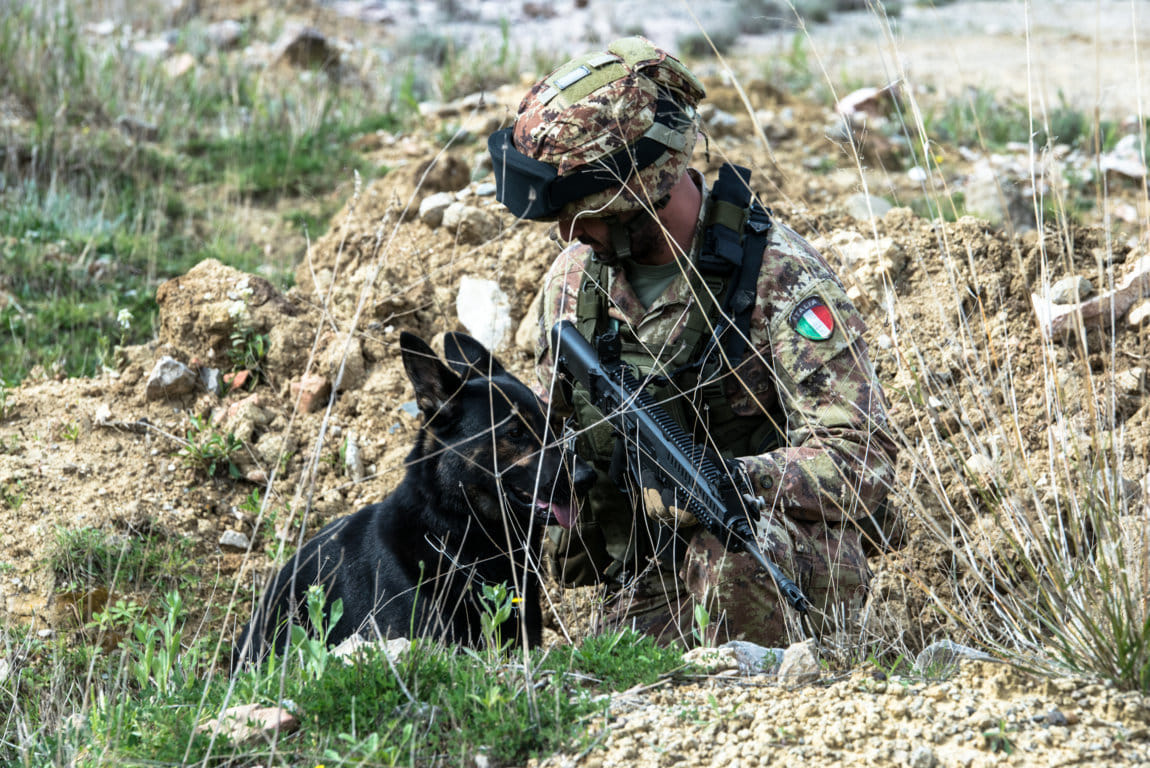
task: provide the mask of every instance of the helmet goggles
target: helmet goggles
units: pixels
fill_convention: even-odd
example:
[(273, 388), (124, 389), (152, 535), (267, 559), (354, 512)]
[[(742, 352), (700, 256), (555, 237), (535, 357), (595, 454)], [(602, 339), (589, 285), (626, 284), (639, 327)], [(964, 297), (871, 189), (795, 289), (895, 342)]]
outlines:
[(657, 104), (655, 121), (649, 130), (632, 145), (623, 147), (563, 175), (551, 164), (529, 157), (516, 149), (513, 139), (514, 126), (495, 131), (488, 139), (488, 149), (493, 162), (497, 200), (518, 218), (537, 220), (555, 219), (567, 204), (624, 184), (636, 173), (658, 162), (669, 149), (682, 150), (688, 141), (683, 131), (694, 129), (694, 111), (692, 107), (683, 108), (672, 99), (662, 97)]

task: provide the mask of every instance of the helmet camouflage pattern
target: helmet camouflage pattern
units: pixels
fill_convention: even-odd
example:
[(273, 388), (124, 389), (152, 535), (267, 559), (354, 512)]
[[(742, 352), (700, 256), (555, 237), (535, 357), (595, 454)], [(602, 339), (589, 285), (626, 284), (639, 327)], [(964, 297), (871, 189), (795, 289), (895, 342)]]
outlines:
[(705, 94), (702, 83), (677, 59), (640, 36), (613, 41), (605, 51), (583, 55), (564, 64), (536, 84), (521, 102), (513, 130), (513, 144), (521, 154), (555, 167), (560, 177), (594, 166), (621, 149), (633, 153), (643, 138), (646, 151), (653, 147), (657, 155), (632, 161), (639, 166), (616, 186), (598, 191), (564, 205), (557, 219), (583, 211), (603, 216), (644, 208), (649, 210), (667, 195), (686, 170), (697, 138), (698, 126), (695, 107)]

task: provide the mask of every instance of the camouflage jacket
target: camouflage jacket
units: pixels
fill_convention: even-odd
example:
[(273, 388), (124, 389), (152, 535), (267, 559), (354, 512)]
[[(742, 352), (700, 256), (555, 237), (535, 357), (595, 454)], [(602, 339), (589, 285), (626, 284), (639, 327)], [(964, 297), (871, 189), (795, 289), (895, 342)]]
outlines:
[[(759, 274), (756, 305), (751, 315), (748, 350), (732, 375), (725, 378), (725, 394), (735, 415), (761, 419), (771, 412), (782, 413), (783, 446), (759, 455), (740, 457), (757, 489), (770, 506), (800, 520), (833, 522), (873, 513), (885, 498), (893, 479), (897, 447), (886, 431), (885, 398), (868, 357), (864, 322), (825, 260), (804, 239), (787, 227), (774, 221)], [(675, 349), (696, 294), (682, 274), (646, 309), (639, 302), (622, 269), (609, 269), (606, 289), (608, 316), (632, 327), (636, 337), (650, 349)], [(540, 395), (547, 400), (555, 377), (548, 330), (560, 319), (575, 320), (578, 291), (588, 276), (589, 247), (574, 243), (560, 254), (544, 279), (536, 367)], [(804, 337), (795, 327), (813, 301), (826, 305), (833, 320), (830, 337), (820, 341)], [(688, 258), (694, 259), (702, 241), (700, 226)], [(704, 213), (709, 202), (708, 190), (704, 187)]]

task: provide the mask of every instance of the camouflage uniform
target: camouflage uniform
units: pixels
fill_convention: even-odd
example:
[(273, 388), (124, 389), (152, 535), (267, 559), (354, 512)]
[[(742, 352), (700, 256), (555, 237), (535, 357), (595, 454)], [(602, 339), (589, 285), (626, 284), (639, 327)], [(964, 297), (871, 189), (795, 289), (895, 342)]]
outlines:
[[(853, 519), (865, 517), (882, 505), (893, 478), (896, 447), (885, 431), (884, 397), (867, 355), (863, 321), (824, 259), (796, 233), (775, 221), (765, 250), (749, 330), (748, 351), (739, 365), (722, 379), (723, 392), (736, 418), (772, 424), (778, 439), (759, 454), (738, 456), (767, 506), (755, 528), (762, 551), (792, 576), (813, 604), (811, 615), (820, 631), (857, 619), (870, 576)], [(681, 636), (690, 643), (694, 606), (702, 601), (710, 613), (712, 639), (746, 639), (765, 644), (783, 643), (794, 612), (777, 605), (777, 594), (768, 576), (746, 553), (728, 553), (714, 536), (697, 525), (680, 526), (671, 537), (637, 508), (641, 494), (623, 495), (602, 475), (572, 534), (549, 539), (556, 575), (566, 583), (588, 583), (590, 573), (619, 583), (612, 617), (663, 639)], [(554, 371), (548, 332), (559, 319), (575, 320), (580, 290), (606, 291), (608, 314), (660, 360), (675, 354), (699, 290), (682, 274), (647, 308), (642, 307), (622, 268), (601, 269), (589, 261), (590, 249), (577, 243), (562, 252), (545, 277), (537, 360), (540, 394), (561, 412), (568, 406), (553, 394)], [(825, 341), (806, 338), (795, 329), (797, 314), (813, 297), (830, 309), (833, 331)], [(689, 260), (696, 259), (710, 196), (700, 177), (691, 172), (703, 191), (704, 203)], [(706, 433), (715, 449), (730, 457), (724, 434)], [(704, 418), (697, 404), (679, 412), (677, 420)], [(606, 273), (607, 285), (590, 285), (589, 278)], [(700, 424), (680, 423), (698, 436)], [(667, 397), (691, 400), (690, 391)]]

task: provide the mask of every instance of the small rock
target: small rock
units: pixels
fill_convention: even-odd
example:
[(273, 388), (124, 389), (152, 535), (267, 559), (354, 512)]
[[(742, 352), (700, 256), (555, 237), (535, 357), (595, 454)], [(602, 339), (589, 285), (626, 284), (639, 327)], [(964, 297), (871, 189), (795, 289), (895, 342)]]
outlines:
[(223, 375), (223, 381), (229, 391), (242, 390), (251, 378), (251, 371), (244, 369), (227, 373)]
[(365, 479), (364, 462), (362, 452), (358, 442), (358, 436), (354, 430), (349, 430), (345, 439), (344, 462), (349, 476), (355, 482), (361, 482)]
[(1111, 319), (1123, 316), (1150, 294), (1150, 256), (1145, 256), (1136, 261), (1130, 272), (1124, 276), (1115, 289), (1092, 297), (1080, 303), (1068, 305), (1058, 305), (1039, 295), (1032, 293), (1031, 298), (1044, 338), (1055, 338), (1067, 333), (1080, 323), (1084, 326), (1109, 326)]
[(944, 676), (950, 672), (950, 668), (962, 660), (997, 661), (995, 658), (985, 653), (949, 640), (942, 640), (933, 643), (921, 651), (915, 659), (915, 668), (922, 674)]
[(980, 452), (972, 455), (965, 461), (965, 468), (970, 475), (985, 482), (992, 482), (995, 470), (995, 464), (993, 460)]
[(855, 90), (838, 101), (835, 108), (838, 113), (845, 116), (862, 115), (873, 117), (883, 116), (889, 112), (893, 106), (898, 90), (897, 83), (892, 83), (880, 88), (874, 87), (866, 87)]
[(420, 220), (425, 224), (433, 228), (439, 227), (443, 221), (444, 213), (449, 206), (456, 202), (456, 194), (449, 192), (439, 192), (424, 198), (420, 204), (418, 214)]
[(0, 658), (0, 684), (5, 683), (10, 675), (12, 666), (10, 662), (7, 658)]
[(137, 142), (155, 142), (159, 137), (159, 127), (154, 123), (129, 115), (122, 115), (116, 119), (117, 128), (126, 136)]
[(542, 302), (542, 290), (536, 294), (524, 315), (516, 331), (514, 339), (516, 347), (525, 352), (533, 353), (536, 345), (540, 330), (540, 313)]
[(166, 37), (159, 37), (147, 40), (140, 40), (133, 43), (131, 48), (134, 53), (149, 59), (158, 60), (167, 55), (171, 48), (171, 44)]
[(165, 71), (168, 77), (172, 79), (176, 79), (190, 72), (196, 65), (196, 59), (191, 53), (183, 52), (171, 57), (165, 61), (164, 66)]
[(495, 195), (497, 191), (497, 187), (495, 183), (489, 182), (485, 182), (478, 185), (475, 190), (475, 195), (479, 197), (487, 197)]
[(232, 530), (225, 530), (219, 540), (219, 545), (221, 549), (245, 552), (250, 548), (250, 541), (247, 536), (240, 532)]
[(801, 685), (818, 680), (821, 674), (821, 670), (816, 651), (817, 645), (815, 640), (811, 639), (800, 643), (793, 644), (785, 650), (777, 675), (779, 682), (784, 685), (795, 686)]
[(713, 137), (719, 137), (732, 135), (738, 127), (738, 120), (733, 114), (717, 108), (712, 105), (705, 105), (699, 109), (700, 117), (707, 128), (708, 134)]
[(145, 395), (147, 400), (151, 401), (183, 396), (194, 391), (198, 384), (198, 376), (189, 367), (171, 357), (166, 356), (159, 359), (149, 376), (145, 389)]
[(199, 370), (199, 382), (207, 392), (218, 395), (222, 392), (222, 380), (221, 371), (215, 368), (201, 367)]
[(1139, 135), (1128, 135), (1120, 139), (1113, 150), (1102, 155), (1099, 160), (1100, 169), (1104, 173), (1113, 173), (1133, 179), (1144, 179), (1147, 175), (1147, 168), (1139, 142)]
[(208, 40), (216, 49), (225, 50), (233, 48), (239, 44), (244, 31), (243, 25), (238, 21), (230, 19), (226, 19), (206, 25), (205, 34)]
[(929, 746), (920, 744), (914, 747), (911, 751), (909, 759), (909, 764), (910, 768), (934, 768), (937, 762), (937, 758), (934, 752)]
[(294, 731), (299, 727), (299, 721), (283, 707), (260, 707), (257, 703), (229, 708), (220, 717), (198, 727), (196, 732), (207, 733), (219, 731), (225, 733), (235, 744), (244, 744), (268, 738), (277, 731), (287, 733)]
[(507, 296), (493, 280), (474, 278), (465, 274), (461, 279), (456, 301), (456, 307), (459, 320), (469, 333), (483, 344), (488, 350), (499, 351), (508, 338), (511, 330), (510, 302)]
[(746, 641), (729, 641), (720, 647), (731, 650), (735, 655), (740, 673), (744, 675), (767, 674), (776, 674), (785, 652), (779, 648), (768, 648)]
[(497, 236), (499, 232), (499, 224), (497, 219), (488, 213), (478, 208), (459, 202), (454, 202), (443, 211), (442, 226), (455, 236), (462, 244), (477, 245), (485, 243)]
[(963, 205), (970, 214), (979, 217), (996, 226), (1008, 223), (1020, 230), (1033, 229), (1035, 222), (1032, 198), (1017, 167), (1001, 167), (988, 159), (980, 158), (972, 164), (969, 174), (958, 183), (963, 196)]
[(781, 142), (791, 138), (795, 135), (794, 116), (793, 109), (784, 109), (779, 112), (768, 110), (760, 110), (754, 113), (754, 121), (763, 131), (767, 139), (771, 142)]
[(715, 648), (705, 647), (695, 647), (683, 655), (684, 662), (698, 666), (708, 674), (717, 675), (726, 672), (739, 670), (739, 661), (733, 649), (722, 647)]
[(1086, 299), (1094, 293), (1094, 287), (1089, 279), (1079, 276), (1071, 276), (1057, 281), (1051, 288), (1048, 300), (1057, 305), (1063, 305), (1076, 304)]
[(273, 47), (273, 62), (286, 62), (295, 67), (307, 69), (321, 68), (328, 69), (333, 68), (338, 64), (339, 58), (338, 51), (330, 45), (326, 37), (317, 28), (295, 25), (289, 25)]
[(293, 455), (297, 447), (295, 439), (286, 432), (270, 431), (259, 437), (255, 447), (255, 452), (264, 465), (270, 467), (276, 467)]
[(291, 383), (290, 388), (292, 398), (298, 403), (298, 408), (301, 413), (310, 413), (320, 410), (326, 406), (331, 394), (331, 382), (325, 377), (314, 373), (303, 376), (300, 381)]
[(104, 37), (112, 34), (116, 29), (116, 25), (114, 21), (107, 19), (101, 21), (90, 23), (85, 25), (85, 31), (97, 36)]
[(861, 221), (866, 221), (884, 216), (893, 206), (883, 198), (863, 193), (857, 193), (849, 198), (845, 204), (847, 212), (852, 218)]
[(1128, 318), (1128, 323), (1131, 327), (1136, 329), (1144, 322), (1150, 318), (1150, 301), (1144, 301), (1135, 305), (1130, 311)]
[(410, 650), (411, 642), (408, 638), (401, 637), (383, 641), (377, 641), (367, 640), (357, 634), (349, 637), (331, 650), (333, 656), (343, 659), (347, 663), (352, 663), (355, 656), (371, 649), (382, 649), (388, 659), (395, 663)]
[(420, 413), (417, 402), (413, 400), (414, 401), (406, 401), (399, 406), (400, 410), (409, 417), (413, 418), (417, 418)]

